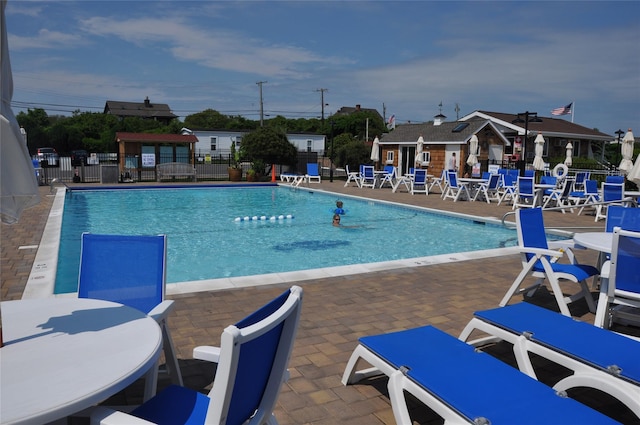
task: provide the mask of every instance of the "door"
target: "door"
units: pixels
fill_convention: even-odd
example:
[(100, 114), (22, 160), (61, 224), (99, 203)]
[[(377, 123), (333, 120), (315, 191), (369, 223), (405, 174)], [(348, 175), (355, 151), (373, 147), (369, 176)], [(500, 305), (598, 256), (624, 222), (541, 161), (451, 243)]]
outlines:
[(399, 163), (399, 170), (401, 175), (409, 174), (409, 169), (414, 167), (414, 163), (416, 152), (416, 146), (402, 146), (401, 149), (401, 157)]

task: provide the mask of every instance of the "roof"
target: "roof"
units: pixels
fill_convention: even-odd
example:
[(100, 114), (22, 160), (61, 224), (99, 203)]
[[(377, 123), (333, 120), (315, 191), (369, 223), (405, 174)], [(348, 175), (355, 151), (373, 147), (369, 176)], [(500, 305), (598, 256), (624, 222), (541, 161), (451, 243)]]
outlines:
[(422, 136), (425, 143), (434, 144), (466, 144), (472, 136), (485, 127), (491, 127), (497, 135), (499, 135), (505, 144), (510, 144), (507, 140), (490, 120), (473, 120), (468, 122), (455, 121), (451, 122), (445, 122), (439, 125), (434, 125), (433, 123), (403, 124), (397, 126), (397, 128), (389, 133), (383, 134), (380, 140), (380, 144), (400, 144), (404, 143), (415, 144), (418, 138)]
[(354, 106), (356, 107), (351, 107), (345, 106), (341, 107), (335, 114), (336, 115), (349, 115), (356, 112), (369, 112), (375, 114), (382, 119), (382, 117), (378, 111), (376, 109), (372, 108), (363, 108), (359, 105)]
[(151, 103), (147, 97), (144, 102), (132, 102), (112, 101), (108, 100), (105, 105), (104, 113), (108, 113), (114, 115), (124, 117), (157, 118), (170, 119), (178, 117), (177, 115), (173, 114), (167, 104)]
[[(543, 122), (529, 123), (527, 130), (530, 132), (541, 132), (544, 136), (609, 141), (613, 139), (611, 135), (573, 123), (564, 119), (537, 115), (537, 117), (542, 119)], [(524, 124), (520, 123), (512, 123), (518, 118), (518, 114), (513, 114), (478, 110), (461, 118), (460, 121), (467, 121), (476, 118), (489, 119), (501, 126), (508, 128), (521, 134), (524, 134)]]
[(116, 142), (144, 142), (167, 143), (194, 143), (198, 142), (198, 138), (194, 135), (168, 134), (137, 133), (124, 132), (116, 132)]

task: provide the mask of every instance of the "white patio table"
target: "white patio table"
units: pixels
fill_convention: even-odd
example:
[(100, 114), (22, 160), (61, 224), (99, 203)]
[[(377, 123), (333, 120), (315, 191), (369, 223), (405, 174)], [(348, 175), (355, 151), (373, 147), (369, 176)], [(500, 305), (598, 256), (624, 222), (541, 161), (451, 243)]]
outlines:
[(613, 232), (586, 232), (584, 233), (575, 233), (573, 238), (576, 245), (605, 253), (610, 254), (612, 250), (613, 236)]
[(4, 345), (0, 350), (0, 424), (25, 423), (46, 423), (71, 415), (101, 402), (129, 385), (149, 371), (155, 371), (162, 344), (161, 330), (156, 321), (138, 310), (115, 303), (100, 300), (69, 298), (47, 298), (2, 302), (1, 307)]

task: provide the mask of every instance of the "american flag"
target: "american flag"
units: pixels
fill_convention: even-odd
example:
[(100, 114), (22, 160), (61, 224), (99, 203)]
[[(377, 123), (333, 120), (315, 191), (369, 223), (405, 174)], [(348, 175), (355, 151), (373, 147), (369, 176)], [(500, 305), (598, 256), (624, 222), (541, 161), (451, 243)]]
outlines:
[(394, 114), (390, 116), (387, 123), (387, 128), (390, 129), (395, 129), (395, 114)]
[(571, 102), (570, 104), (566, 105), (566, 106), (553, 109), (551, 112), (552, 115), (557, 116), (566, 115), (571, 114), (572, 104)]

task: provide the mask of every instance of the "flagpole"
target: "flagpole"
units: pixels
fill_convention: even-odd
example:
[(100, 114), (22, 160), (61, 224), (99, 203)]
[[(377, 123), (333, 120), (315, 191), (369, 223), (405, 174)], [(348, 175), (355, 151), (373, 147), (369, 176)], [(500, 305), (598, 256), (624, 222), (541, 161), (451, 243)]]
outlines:
[(572, 104), (571, 112), (572, 116), (572, 119), (571, 121), (573, 124), (574, 120), (574, 116), (575, 106), (575, 101), (573, 101)]

